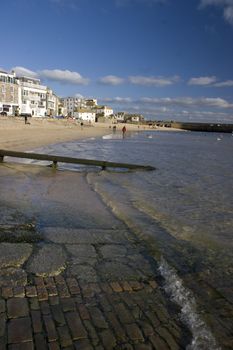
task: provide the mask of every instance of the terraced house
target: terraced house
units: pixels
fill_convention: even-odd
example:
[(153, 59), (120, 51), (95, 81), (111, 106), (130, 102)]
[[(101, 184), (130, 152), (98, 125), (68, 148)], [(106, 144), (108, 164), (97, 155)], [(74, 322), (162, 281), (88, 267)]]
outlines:
[(0, 113), (4, 115), (12, 115), (14, 116), (22, 114), (26, 114), (38, 117), (43, 117), (48, 115), (53, 116), (57, 114), (59, 101), (58, 97), (53, 93), (53, 91), (46, 86), (41, 84), (40, 79), (30, 77), (22, 76), (16, 76), (15, 72), (8, 73), (6, 72), (0, 71)]
[(11, 115), (15, 115), (19, 113), (19, 92), (20, 94), (18, 82), (16, 77), (15, 72), (10, 73), (10, 74), (6, 72), (0, 71), (0, 114), (6, 115), (7, 114)]

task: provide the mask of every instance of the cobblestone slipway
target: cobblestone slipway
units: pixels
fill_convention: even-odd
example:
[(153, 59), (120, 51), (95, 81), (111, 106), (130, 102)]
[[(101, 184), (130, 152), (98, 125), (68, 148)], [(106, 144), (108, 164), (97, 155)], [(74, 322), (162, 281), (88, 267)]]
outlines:
[(121, 229), (94, 230), (62, 229), (49, 226), (44, 233), (50, 242), (36, 246), (23, 243), (0, 243), (0, 249), (4, 249), (5, 253), (1, 252), (0, 301), (0, 349), (22, 350), (35, 349), (133, 349), (141, 350), (154, 349), (160, 350), (167, 349), (183, 349), (190, 340), (190, 335), (179, 320), (177, 310), (169, 304), (160, 287), (156, 267), (147, 255), (145, 249), (129, 231)]
[[(52, 173), (44, 167), (14, 166), (2, 166), (0, 181), (1, 192), (0, 205), (0, 324), (0, 350), (59, 349), (102, 349), (169, 350), (184, 349), (191, 340), (191, 335), (179, 319), (179, 311), (163, 293), (156, 263), (149, 255), (143, 242), (125, 227), (123, 223), (115, 217), (86, 183), (84, 176), (76, 173)], [(33, 217), (43, 223), (38, 232), (33, 232), (33, 227), (24, 219)]]

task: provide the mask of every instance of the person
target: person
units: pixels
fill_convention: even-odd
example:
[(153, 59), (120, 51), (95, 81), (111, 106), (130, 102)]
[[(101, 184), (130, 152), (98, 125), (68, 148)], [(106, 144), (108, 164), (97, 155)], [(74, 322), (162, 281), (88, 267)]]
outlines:
[(28, 119), (27, 115), (24, 116), (25, 122), (26, 125), (27, 123), (27, 117)]
[(125, 125), (124, 127), (123, 125), (122, 131), (123, 139), (125, 137), (126, 129)]

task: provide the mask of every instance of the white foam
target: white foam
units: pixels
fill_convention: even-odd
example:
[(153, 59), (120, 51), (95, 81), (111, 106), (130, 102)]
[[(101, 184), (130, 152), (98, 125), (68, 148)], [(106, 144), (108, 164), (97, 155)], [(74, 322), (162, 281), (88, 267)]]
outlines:
[(174, 302), (178, 304), (181, 308), (181, 316), (182, 320), (186, 323), (190, 330), (193, 336), (191, 344), (186, 347), (186, 350), (220, 350), (220, 346), (217, 346), (216, 342), (211, 332), (205, 323), (201, 318), (197, 311), (195, 299), (192, 293), (188, 289), (184, 287), (181, 279), (177, 275), (174, 269), (168, 265), (164, 258), (161, 259), (159, 270), (165, 281), (164, 289), (171, 297)]

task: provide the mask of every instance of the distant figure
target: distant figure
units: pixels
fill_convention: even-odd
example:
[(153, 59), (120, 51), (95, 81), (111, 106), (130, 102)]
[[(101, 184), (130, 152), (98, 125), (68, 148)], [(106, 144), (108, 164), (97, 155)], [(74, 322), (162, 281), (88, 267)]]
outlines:
[(81, 123), (80, 126), (81, 124), (81, 129), (83, 129), (83, 122), (81, 122)]
[(28, 118), (26, 114), (24, 118), (25, 120), (25, 124), (27, 124), (27, 118)]
[(126, 129), (126, 127), (124, 125), (122, 129), (122, 133), (123, 139), (125, 137)]
[(113, 133), (116, 133), (116, 126), (114, 124), (113, 129)]

